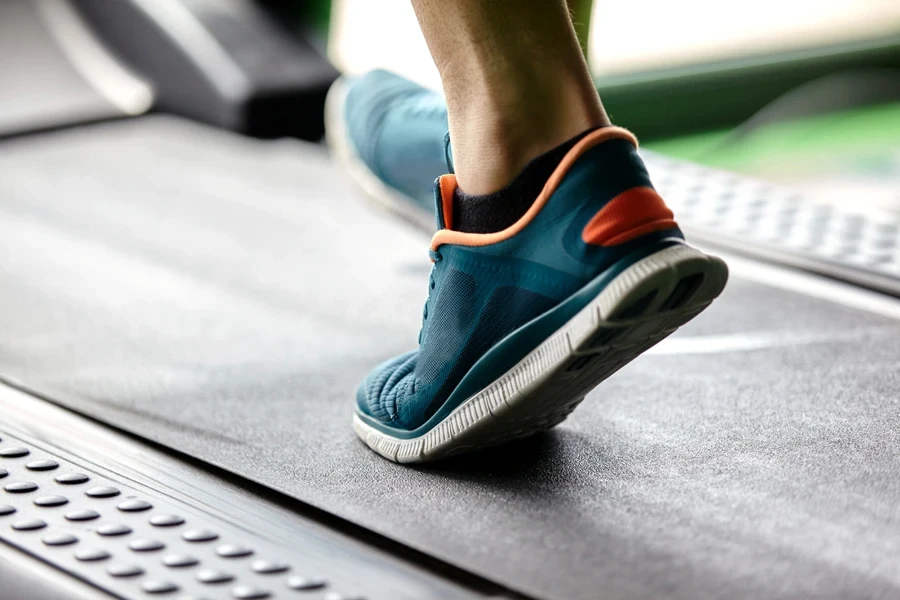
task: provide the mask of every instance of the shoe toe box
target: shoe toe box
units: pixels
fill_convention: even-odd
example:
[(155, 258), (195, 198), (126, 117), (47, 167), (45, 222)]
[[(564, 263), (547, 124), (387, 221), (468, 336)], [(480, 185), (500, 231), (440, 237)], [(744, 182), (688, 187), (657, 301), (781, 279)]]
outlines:
[(366, 415), (386, 424), (392, 424), (397, 421), (403, 401), (414, 392), (415, 370), (418, 351), (411, 351), (384, 362), (373, 369), (357, 390), (357, 409), (361, 414)]

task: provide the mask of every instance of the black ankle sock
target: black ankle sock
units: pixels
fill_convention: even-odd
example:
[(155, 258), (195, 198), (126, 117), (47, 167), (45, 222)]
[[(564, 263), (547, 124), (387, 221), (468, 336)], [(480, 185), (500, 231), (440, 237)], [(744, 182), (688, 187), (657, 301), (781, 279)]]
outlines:
[(454, 230), (469, 233), (491, 233), (503, 230), (519, 220), (534, 202), (548, 180), (564, 157), (573, 146), (584, 137), (600, 127), (596, 127), (585, 131), (529, 162), (519, 175), (506, 187), (494, 193), (485, 195), (468, 195), (457, 188), (454, 195), (452, 226)]

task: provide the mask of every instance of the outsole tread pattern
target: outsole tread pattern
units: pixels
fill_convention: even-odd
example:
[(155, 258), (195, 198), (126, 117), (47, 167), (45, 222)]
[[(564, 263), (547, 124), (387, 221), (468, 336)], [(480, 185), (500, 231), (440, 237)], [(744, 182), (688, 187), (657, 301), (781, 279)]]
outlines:
[[(500, 444), (528, 436), (559, 424), (580, 404), (589, 391), (704, 310), (723, 290), (728, 277), (725, 262), (686, 245), (678, 245), (660, 251), (639, 261), (621, 273), (589, 304), (506, 373), (462, 404), (429, 432), (412, 439), (396, 438), (378, 431), (354, 414), (354, 428), (359, 437), (373, 450), (387, 459), (402, 463), (426, 462)], [(696, 288), (685, 294), (680, 304), (669, 299), (680, 289), (689, 285)], [(606, 340), (602, 335), (609, 332), (616, 333)]]

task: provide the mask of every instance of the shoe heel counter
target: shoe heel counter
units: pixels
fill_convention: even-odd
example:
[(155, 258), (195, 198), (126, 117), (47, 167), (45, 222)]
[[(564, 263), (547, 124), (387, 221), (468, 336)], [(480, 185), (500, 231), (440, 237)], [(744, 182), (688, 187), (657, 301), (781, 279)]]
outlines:
[(615, 246), (631, 241), (649, 233), (663, 231), (678, 230), (678, 226), (671, 211), (653, 187), (640, 186), (628, 189), (616, 196), (597, 211), (584, 227), (581, 234), (582, 241), (586, 244), (605, 247)]
[(669, 231), (680, 235), (674, 215), (654, 188), (642, 159), (633, 145), (623, 140), (612, 140), (590, 150), (573, 166), (557, 192), (561, 198), (567, 198), (566, 206), (559, 206), (560, 210), (570, 212), (569, 237), (577, 237), (577, 242), (592, 247), (611, 247), (626, 243), (652, 232)]

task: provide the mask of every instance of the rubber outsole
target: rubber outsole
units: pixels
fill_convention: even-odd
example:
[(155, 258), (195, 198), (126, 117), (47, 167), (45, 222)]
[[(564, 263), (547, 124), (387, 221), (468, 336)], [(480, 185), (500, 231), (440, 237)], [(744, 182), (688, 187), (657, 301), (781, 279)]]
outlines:
[(686, 245), (679, 245), (664, 249), (636, 262), (616, 277), (584, 308), (513, 367), (491, 384), (465, 401), (431, 430), (417, 438), (403, 439), (380, 432), (354, 414), (354, 430), (363, 442), (383, 457), (399, 463), (420, 463), (444, 458), (522, 438), (558, 425), (582, 402), (586, 394), (607, 378), (700, 313), (723, 291), (729, 271), (722, 260)]
[(347, 90), (346, 80), (339, 78), (332, 85), (326, 97), (325, 108), (326, 141), (334, 156), (348, 171), (354, 184), (372, 203), (424, 231), (430, 234), (436, 230), (436, 220), (433, 211), (426, 211), (414, 200), (387, 185), (373, 172), (359, 156), (349, 139), (344, 120), (343, 113)]

